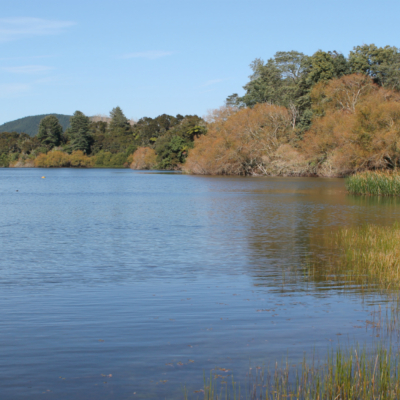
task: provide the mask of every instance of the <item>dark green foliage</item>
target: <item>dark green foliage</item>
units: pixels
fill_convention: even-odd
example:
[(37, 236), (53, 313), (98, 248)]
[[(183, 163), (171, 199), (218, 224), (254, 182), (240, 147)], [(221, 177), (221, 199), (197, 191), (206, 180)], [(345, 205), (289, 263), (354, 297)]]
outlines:
[(38, 132), (40, 121), (45, 117), (49, 115), (53, 115), (57, 117), (59, 122), (65, 131), (70, 125), (70, 115), (54, 114), (44, 114), (42, 115), (30, 116), (22, 118), (0, 125), (0, 132), (10, 132), (25, 133), (31, 136), (35, 136)]
[(131, 131), (122, 131), (118, 129), (118, 130), (105, 133), (92, 133), (93, 141), (91, 148), (91, 153), (96, 154), (101, 150), (110, 152), (114, 154), (121, 153), (126, 153), (128, 149), (136, 149), (135, 138)]
[(358, 72), (364, 73), (372, 77), (377, 84), (393, 89), (400, 90), (400, 52), (398, 48), (389, 46), (381, 47), (372, 44), (354, 47), (349, 56), (349, 64), (353, 73)]
[(146, 117), (142, 118), (134, 125), (133, 129), (133, 133), (137, 142), (138, 146), (153, 146), (156, 140), (160, 137), (166, 134), (170, 129), (179, 124), (184, 117), (180, 115), (176, 117), (164, 114), (154, 118), (155, 119)]
[(130, 126), (128, 119), (125, 116), (121, 108), (117, 106), (110, 113), (111, 120), (109, 124), (109, 129), (112, 131), (117, 129), (128, 130)]
[(37, 137), (41, 144), (47, 147), (49, 150), (56, 146), (59, 146), (61, 141), (61, 136), (63, 132), (62, 126), (60, 124), (57, 118), (53, 115), (49, 115), (44, 118), (40, 121), (38, 134)]
[(37, 137), (31, 137), (27, 134), (23, 133), (11, 132), (4, 132), (0, 134), (0, 167), (7, 167), (11, 161), (18, 159), (19, 155), (23, 155), (38, 154), (41, 144)]
[(175, 124), (168, 130), (166, 134), (158, 138), (155, 143), (155, 150), (157, 155), (157, 159), (160, 169), (174, 169), (180, 164), (184, 162), (188, 154), (188, 150), (193, 147), (194, 138), (206, 133), (205, 125), (203, 120), (197, 116), (179, 116), (174, 120)]
[(174, 136), (170, 137), (169, 136), (164, 136), (159, 139), (155, 147), (155, 150), (157, 154), (157, 159), (160, 169), (173, 169), (179, 164), (183, 163), (188, 153), (188, 149), (193, 147), (193, 143), (179, 136)]
[(93, 139), (89, 131), (90, 122), (89, 118), (79, 111), (76, 111), (70, 119), (70, 123), (71, 125), (66, 134), (69, 140), (69, 147), (70, 151), (82, 150), (86, 154), (90, 154), (90, 147), (93, 141)]
[[(252, 62), (251, 66), (253, 73), (250, 77), (250, 81), (245, 87), (246, 93), (242, 98), (238, 97), (239, 102), (246, 106), (252, 106), (258, 103), (267, 102), (285, 106), (287, 107), (295, 102), (301, 93), (299, 93), (300, 83), (309, 65), (309, 58), (302, 53), (294, 51), (289, 52), (277, 52), (274, 57), (270, 59), (265, 64), (262, 59), (257, 59)], [(234, 100), (231, 97), (229, 101)]]
[(8, 167), (10, 162), (9, 157), (7, 154), (0, 154), (0, 167)]
[(351, 72), (348, 63), (346, 59), (343, 55), (336, 52), (326, 52), (319, 50), (309, 59), (310, 63), (307, 72), (306, 81), (310, 88), (317, 83), (322, 81), (326, 81), (337, 78), (338, 78)]
[(127, 161), (127, 155), (123, 153), (112, 154), (111, 152), (107, 152), (102, 150), (95, 156), (95, 166), (100, 167), (119, 167), (124, 166), (124, 165)]
[(132, 127), (120, 108), (116, 107), (110, 112), (111, 118), (109, 123), (103, 121), (91, 122), (89, 126), (89, 133), (91, 141), (90, 150), (91, 154), (96, 154), (102, 151), (114, 154), (123, 153), (127, 155), (131, 154), (136, 150), (137, 146), (135, 142), (135, 138), (132, 131)]

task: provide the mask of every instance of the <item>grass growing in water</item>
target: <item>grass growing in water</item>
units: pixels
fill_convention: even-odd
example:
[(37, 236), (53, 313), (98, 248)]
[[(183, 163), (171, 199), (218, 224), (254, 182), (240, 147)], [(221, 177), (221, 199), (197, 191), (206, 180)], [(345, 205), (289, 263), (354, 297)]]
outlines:
[(366, 172), (358, 173), (346, 178), (346, 187), (349, 193), (355, 194), (366, 195), (393, 196), (400, 196), (400, 174), (397, 172), (374, 172), (368, 171)]
[[(367, 354), (366, 350), (352, 349), (344, 352), (339, 349), (328, 353), (326, 362), (322, 365), (315, 365), (315, 359), (309, 365), (305, 359), (300, 367), (293, 367), (286, 362), (282, 368), (276, 364), (273, 372), (267, 371), (258, 367), (248, 373), (248, 382), (242, 389), (234, 380), (232, 376), (225, 377), (229, 379), (219, 380), (213, 375), (208, 379), (204, 378), (204, 388), (201, 396), (206, 400), (240, 400), (244, 399), (257, 400), (279, 400), (283, 399), (302, 400), (320, 399), (333, 400), (355, 399), (359, 400), (384, 399), (398, 399), (400, 395), (400, 377), (398, 373), (398, 359), (391, 349), (388, 350), (378, 346), (372, 354)], [(184, 396), (185, 400), (193, 398), (185, 391)]]
[(394, 225), (385, 227), (372, 225), (366, 225), (359, 227), (343, 228), (332, 237), (331, 244), (335, 252), (339, 252), (338, 256), (333, 256), (330, 261), (325, 261), (323, 265), (318, 267), (313, 264), (309, 267), (309, 275), (317, 277), (322, 272), (326, 279), (333, 279), (339, 281), (355, 283), (364, 286), (369, 285), (373, 285), (383, 289), (400, 288), (400, 225), (396, 223)]

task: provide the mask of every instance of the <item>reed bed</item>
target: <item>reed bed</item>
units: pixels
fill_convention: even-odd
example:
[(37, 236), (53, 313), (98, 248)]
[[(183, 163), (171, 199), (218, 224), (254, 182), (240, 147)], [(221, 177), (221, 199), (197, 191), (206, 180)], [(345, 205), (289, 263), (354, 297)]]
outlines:
[(376, 172), (370, 171), (358, 173), (346, 178), (346, 187), (349, 193), (355, 194), (366, 195), (389, 196), (400, 196), (400, 174), (396, 171), (392, 172), (388, 171), (380, 171)]
[(365, 225), (361, 227), (344, 228), (339, 231), (334, 238), (333, 243), (339, 253), (339, 255), (326, 265), (326, 271), (330, 277), (335, 276), (336, 280), (345, 280), (365, 285), (372, 285), (387, 289), (400, 287), (400, 226), (396, 222), (393, 226), (385, 226)]
[(241, 387), (232, 376), (221, 377), (218, 370), (214, 370), (208, 379), (204, 378), (204, 388), (200, 390), (201, 394), (190, 394), (185, 390), (184, 399), (201, 398), (205, 400), (240, 400), (244, 399), (255, 400), (281, 400), (285, 399), (298, 400), (371, 400), (375, 399), (384, 400), (400, 399), (400, 377), (398, 371), (398, 358), (391, 348), (387, 349), (381, 346), (377, 346), (372, 353), (367, 353), (366, 349), (330, 350), (323, 364), (317, 364), (313, 358), (309, 364), (305, 359), (299, 367), (292, 366), (287, 362), (282, 366), (276, 364), (272, 373), (264, 368), (258, 367), (251, 369), (247, 375), (247, 382)]

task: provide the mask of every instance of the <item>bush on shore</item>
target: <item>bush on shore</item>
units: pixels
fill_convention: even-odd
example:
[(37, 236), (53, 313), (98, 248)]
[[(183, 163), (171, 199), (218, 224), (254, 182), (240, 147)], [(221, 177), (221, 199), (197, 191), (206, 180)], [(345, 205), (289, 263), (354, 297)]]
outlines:
[(303, 157), (293, 146), (293, 133), (291, 115), (285, 107), (264, 104), (256, 104), (253, 108), (236, 109), (229, 107), (224, 107), (211, 113), (208, 118), (209, 125), (207, 134), (195, 140), (195, 148), (189, 151), (189, 156), (183, 166), (185, 172), (197, 174), (228, 175), (301, 175), (307, 172), (307, 166)]
[(100, 167), (118, 167), (125, 166), (128, 161), (128, 157), (123, 153), (118, 153), (114, 154), (110, 152), (101, 150), (101, 151), (96, 154), (97, 155), (92, 156), (93, 162), (93, 166)]
[(86, 155), (81, 151), (75, 151), (70, 155), (67, 153), (57, 150), (48, 152), (47, 154), (39, 154), (34, 161), (34, 166), (40, 168), (63, 167), (92, 167), (92, 162), (91, 158)]
[(310, 129), (304, 136), (304, 140), (300, 147), (313, 168), (313, 172), (319, 176), (345, 176), (359, 171), (392, 168), (399, 164), (400, 158), (400, 93), (380, 87), (373, 83), (372, 79), (364, 75), (353, 74), (326, 83), (322, 82), (315, 86), (311, 94), (312, 103), (315, 115), (321, 115), (314, 119)]
[(157, 156), (155, 150), (148, 147), (139, 147), (134, 153), (132, 157), (132, 162), (130, 166), (131, 169), (144, 170), (151, 169), (155, 169), (157, 165)]

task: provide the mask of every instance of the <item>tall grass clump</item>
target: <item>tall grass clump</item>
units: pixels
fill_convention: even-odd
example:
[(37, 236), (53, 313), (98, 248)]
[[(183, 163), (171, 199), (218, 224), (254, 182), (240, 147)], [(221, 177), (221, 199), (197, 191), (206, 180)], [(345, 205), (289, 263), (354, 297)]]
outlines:
[[(201, 392), (203, 400), (239, 400), (243, 399), (260, 400), (281, 400), (285, 399), (298, 400), (340, 400), (364, 400), (381, 399), (392, 400), (400, 398), (400, 377), (398, 371), (398, 359), (391, 349), (379, 346), (371, 353), (367, 353), (366, 349), (355, 349), (330, 351), (322, 364), (313, 360), (309, 363), (304, 359), (300, 367), (292, 366), (287, 362), (282, 366), (276, 364), (272, 372), (259, 367), (247, 373), (247, 382), (240, 386), (231, 376), (218, 379), (218, 372), (212, 374), (210, 378), (205, 380), (203, 389), (195, 392)], [(185, 400), (192, 398), (186, 391), (184, 395)]]
[(400, 174), (397, 172), (381, 171), (377, 172), (367, 171), (366, 172), (358, 173), (346, 178), (346, 187), (349, 193), (355, 194), (366, 195), (391, 196), (400, 196)]
[(319, 259), (312, 259), (308, 267), (308, 277), (312, 279), (336, 281), (353, 285), (355, 284), (362, 288), (375, 288), (379, 290), (400, 289), (400, 225), (396, 223), (391, 226), (379, 226), (367, 224), (360, 227), (343, 228), (329, 236), (332, 255), (322, 263)]
[(356, 280), (362, 279), (366, 283), (378, 284), (387, 288), (391, 287), (399, 287), (400, 283), (400, 225), (396, 223), (392, 226), (385, 226), (365, 225), (361, 227), (344, 228), (337, 233), (336, 240), (336, 245), (341, 251), (338, 262), (339, 268), (337, 272), (348, 275)]

